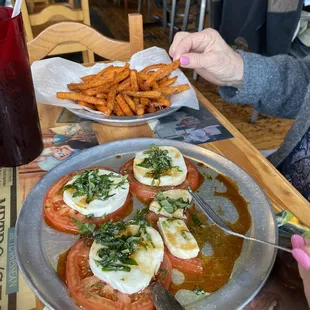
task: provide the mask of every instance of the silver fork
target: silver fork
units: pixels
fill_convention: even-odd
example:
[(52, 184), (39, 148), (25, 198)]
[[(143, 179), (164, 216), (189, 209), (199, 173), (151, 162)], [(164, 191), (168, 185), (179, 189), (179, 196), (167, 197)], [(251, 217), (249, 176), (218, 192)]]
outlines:
[(195, 194), (189, 186), (188, 190), (190, 194), (194, 199), (200, 207), (208, 216), (211, 221), (225, 232), (231, 235), (233, 235), (244, 239), (247, 240), (253, 241), (274, 247), (287, 252), (292, 253), (292, 250), (278, 245), (270, 242), (261, 240), (243, 235), (236, 232), (232, 231), (218, 215), (210, 206), (207, 202), (202, 199), (196, 192)]

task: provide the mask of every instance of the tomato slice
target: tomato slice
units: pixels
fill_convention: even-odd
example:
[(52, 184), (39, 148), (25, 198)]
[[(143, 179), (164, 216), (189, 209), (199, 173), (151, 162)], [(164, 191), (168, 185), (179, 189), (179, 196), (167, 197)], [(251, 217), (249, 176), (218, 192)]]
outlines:
[(181, 259), (174, 256), (170, 253), (168, 249), (167, 248), (166, 253), (168, 256), (173, 268), (177, 269), (185, 273), (192, 274), (202, 274), (203, 272), (203, 261), (199, 258), (198, 257), (190, 259)]
[(157, 224), (159, 217), (159, 215), (152, 211), (150, 211), (145, 215), (147, 216), (145, 216), (148, 221), (154, 229), (158, 230)]
[(151, 202), (159, 191), (163, 191), (173, 189), (187, 189), (189, 185), (193, 190), (198, 189), (199, 185), (199, 173), (195, 165), (188, 160), (189, 159), (184, 158), (186, 165), (188, 170), (186, 179), (183, 183), (177, 186), (154, 187), (143, 184), (137, 181), (134, 175), (133, 166), (133, 159), (128, 161), (121, 167), (120, 172), (123, 175), (128, 175), (128, 180), (130, 184), (130, 190), (138, 199), (147, 204)]
[[(128, 295), (115, 290), (108, 284), (95, 277), (90, 270), (89, 263), (89, 252), (92, 242), (81, 239), (71, 248), (68, 254), (66, 264), (66, 276), (69, 293), (77, 305), (88, 310), (97, 310), (101, 309), (110, 310), (151, 310), (155, 309), (151, 297), (149, 287), (139, 293)], [(163, 262), (155, 279), (168, 288), (171, 283), (171, 264), (167, 255), (165, 254)]]
[(168, 256), (165, 251), (163, 262), (160, 267), (158, 272), (155, 277), (155, 281), (158, 282), (168, 289), (169, 289), (170, 286), (172, 281), (172, 265)]
[[(72, 222), (72, 217), (83, 223), (87, 223), (99, 225), (100, 224), (111, 220), (116, 221), (120, 220), (124, 218), (130, 214), (132, 210), (130, 204), (132, 199), (131, 194), (128, 194), (127, 198), (123, 206), (114, 212), (109, 214), (104, 218), (100, 217), (96, 218), (88, 219), (77, 211), (69, 207), (63, 200), (63, 195), (62, 190), (66, 183), (75, 175), (79, 173), (79, 171), (65, 176), (61, 178), (55, 183), (51, 187), (47, 193), (44, 200), (44, 217), (47, 224), (56, 230), (74, 234), (78, 234), (79, 230), (77, 226)], [(100, 169), (112, 170), (108, 168), (102, 168)]]

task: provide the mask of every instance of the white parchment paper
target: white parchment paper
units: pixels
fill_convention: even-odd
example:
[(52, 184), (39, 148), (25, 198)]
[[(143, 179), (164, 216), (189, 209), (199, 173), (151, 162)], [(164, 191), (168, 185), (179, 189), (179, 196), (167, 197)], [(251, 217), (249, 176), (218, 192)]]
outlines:
[[(64, 92), (69, 91), (66, 84), (73, 83), (77, 83), (81, 82), (80, 77), (96, 73), (108, 66), (112, 63), (106, 64), (99, 63), (91, 67), (85, 67), (79, 64), (60, 58), (53, 58), (34, 62), (31, 66), (36, 98), (38, 103), (53, 105), (73, 109), (85, 109), (97, 114), (104, 114), (98, 111), (94, 111), (84, 107), (80, 106), (69, 100), (61, 100), (56, 97), (56, 92)], [(163, 49), (157, 47), (153, 47), (134, 54), (130, 61), (130, 68), (135, 69), (139, 71), (150, 64), (163, 63), (170, 63), (171, 61), (166, 51)], [(171, 107), (188, 107), (199, 110), (199, 106), (195, 91), (191, 88), (190, 90), (171, 96)], [(180, 70), (176, 70), (171, 76), (178, 76), (177, 82), (174, 85), (184, 84), (189, 82), (185, 75)], [(124, 65), (124, 62), (112, 62), (116, 66)]]

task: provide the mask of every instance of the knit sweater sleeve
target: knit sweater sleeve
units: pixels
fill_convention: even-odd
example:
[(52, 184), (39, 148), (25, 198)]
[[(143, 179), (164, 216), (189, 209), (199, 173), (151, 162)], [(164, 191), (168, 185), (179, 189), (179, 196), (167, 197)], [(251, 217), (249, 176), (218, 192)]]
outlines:
[(231, 87), (220, 87), (220, 94), (223, 99), (230, 103), (242, 103), (251, 104), (257, 111), (274, 116), (285, 118), (295, 118), (298, 113), (307, 92), (307, 87), (310, 82), (310, 56), (300, 60), (294, 58), (286, 55), (282, 55), (270, 57), (266, 57), (255, 54), (246, 53), (238, 51), (244, 61), (244, 79), (243, 86), (238, 89)]

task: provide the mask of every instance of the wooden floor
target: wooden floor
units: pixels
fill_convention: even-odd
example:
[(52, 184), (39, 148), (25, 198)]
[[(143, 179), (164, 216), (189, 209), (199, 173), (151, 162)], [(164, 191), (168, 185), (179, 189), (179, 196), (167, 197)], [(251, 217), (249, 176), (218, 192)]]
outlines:
[[(189, 78), (192, 83), (215, 107), (231, 121), (236, 128), (240, 130), (249, 141), (256, 147), (261, 150), (278, 148), (287, 132), (291, 126), (293, 121), (269, 117), (261, 114), (256, 124), (249, 123), (251, 117), (252, 107), (245, 105), (233, 105), (226, 103), (219, 97), (217, 87), (211, 85), (200, 77), (197, 81), (192, 80), (192, 71), (185, 69), (185, 73)], [(137, 5), (135, 1), (129, 2), (129, 9), (125, 10), (122, 5), (118, 7), (112, 3), (106, 2), (108, 0), (91, 0), (90, 5), (98, 12), (102, 19), (104, 24), (108, 27), (114, 38), (124, 40), (128, 39), (128, 27), (127, 14), (133, 12), (137, 12)], [(158, 24), (151, 23), (147, 20), (146, 7), (143, 12), (144, 20), (144, 38), (145, 48), (153, 46), (161, 47), (168, 50), (169, 46), (167, 32), (164, 32), (162, 26)], [(153, 14), (161, 15), (161, 10), (153, 7)]]

